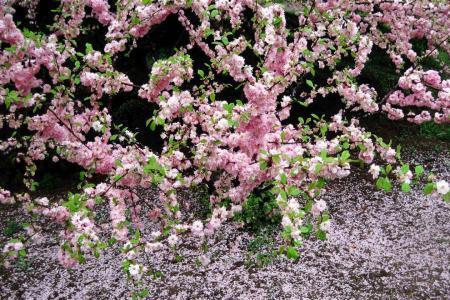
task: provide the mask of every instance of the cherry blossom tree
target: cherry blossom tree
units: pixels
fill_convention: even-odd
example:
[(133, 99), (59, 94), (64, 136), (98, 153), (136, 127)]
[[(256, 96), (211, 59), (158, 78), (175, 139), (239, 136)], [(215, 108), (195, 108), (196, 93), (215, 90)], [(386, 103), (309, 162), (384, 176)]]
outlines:
[[(0, 144), (0, 152), (13, 156), (17, 164), (23, 164), (25, 190), (12, 191), (0, 187), (0, 203), (15, 207), (30, 218), (27, 234), (8, 242), (3, 249), (5, 266), (26, 254), (26, 244), (40, 235), (39, 219), (60, 225), (62, 239), (58, 259), (65, 267), (72, 267), (92, 256), (97, 256), (115, 242), (122, 246), (127, 274), (139, 281), (148, 268), (138, 259), (142, 253), (155, 253), (164, 247), (175, 248), (181, 244), (185, 235), (190, 234), (204, 240), (240, 212), (250, 194), (262, 188), (269, 190), (282, 217), (281, 225), (288, 256), (293, 257), (307, 233), (324, 239), (330, 226), (327, 204), (320, 197), (328, 181), (349, 176), (353, 164), (363, 164), (379, 188), (389, 192), (396, 183), (407, 193), (426, 172), (421, 166), (410, 166), (402, 162), (399, 151), (361, 126), (355, 115), (385, 114), (389, 119), (420, 123), (425, 122), (450, 123), (450, 83), (448, 66), (428, 70), (423, 67), (422, 60), (450, 54), (450, 5), (447, 1), (403, 0), (327, 0), (306, 0), (297, 2), (296, 15), (287, 15), (282, 5), (252, 0), (186, 0), (164, 1), (136, 0), (118, 1), (90, 0), (60, 1), (52, 24), (41, 31), (34, 31), (25, 26), (39, 20), (35, 13), (41, 1), (3, 1), (0, 7), (0, 127), (5, 137)], [(120, 57), (138, 47), (140, 41), (174, 15), (188, 36), (186, 44), (178, 45), (172, 56), (153, 61), (147, 83), (137, 84), (116, 64)], [(137, 133), (113, 122), (109, 102), (117, 93), (155, 104), (156, 111), (149, 111), (148, 130), (161, 129), (162, 151), (155, 151), (137, 140)], [(55, 162), (62, 160), (78, 165), (83, 170), (79, 189), (60, 201), (34, 196), (37, 162), (49, 158)], [(399, 76), (398, 83), (385, 95), (359, 79), (375, 46), (388, 54)], [(183, 217), (179, 190), (208, 185), (211, 215), (203, 220), (189, 220)], [(307, 118), (295, 118), (293, 106), (307, 107), (333, 94), (343, 109), (328, 118), (311, 113)], [(448, 181), (430, 176), (424, 192), (449, 201), (450, 196)], [(105, 31), (106, 45), (96, 49), (91, 41), (85, 42), (86, 20)], [(159, 203), (149, 203), (136, 190), (157, 187)], [(413, 48), (414, 39), (426, 40), (427, 48), (420, 53)], [(146, 232), (144, 217), (159, 223), (158, 229)], [(27, 23), (18, 22), (17, 9), (28, 10)], [(194, 51), (203, 53), (204, 65), (198, 65)], [(98, 215), (106, 209), (109, 214), (108, 220), (99, 221)], [(321, 73), (326, 80), (316, 79)]]

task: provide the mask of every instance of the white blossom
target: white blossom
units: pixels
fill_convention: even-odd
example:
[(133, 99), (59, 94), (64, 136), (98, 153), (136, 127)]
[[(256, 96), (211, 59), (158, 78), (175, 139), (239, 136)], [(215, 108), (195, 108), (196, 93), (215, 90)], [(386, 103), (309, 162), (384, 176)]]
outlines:
[(442, 180), (437, 182), (436, 183), (436, 188), (438, 193), (442, 195), (446, 195), (450, 190), (450, 188), (448, 182)]

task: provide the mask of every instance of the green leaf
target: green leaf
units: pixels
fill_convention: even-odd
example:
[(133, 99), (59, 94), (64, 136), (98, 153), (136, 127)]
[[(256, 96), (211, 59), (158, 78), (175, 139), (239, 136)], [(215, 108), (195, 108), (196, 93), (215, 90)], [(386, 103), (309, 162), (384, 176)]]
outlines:
[(302, 226), (301, 228), (300, 226), (300, 231), (301, 233), (306, 234), (310, 233), (312, 229), (312, 226)]
[(415, 169), (415, 173), (417, 176), (421, 176), (424, 172), (424, 170), (423, 166), (419, 165), (420, 166), (416, 166)]
[(383, 187), (384, 178), (383, 177), (379, 177), (376, 182), (376, 186), (378, 189), (382, 189)]
[(88, 54), (93, 51), (93, 49), (92, 44), (88, 43), (87, 42), (85, 46), (86, 48), (86, 53)]
[(320, 128), (320, 129), (322, 136), (325, 136), (328, 130), (328, 127), (329, 126), (325, 125)]
[(288, 189), (288, 191), (289, 195), (294, 196), (294, 197), (299, 195), (301, 192), (301, 191), (298, 187), (292, 186), (291, 185)]
[(155, 131), (156, 129), (156, 121), (154, 120), (152, 120), (150, 125), (150, 129), (151, 131)]
[(165, 121), (164, 119), (158, 116), (156, 119), (157, 126), (158, 125), (164, 125)]
[(406, 193), (411, 191), (411, 188), (410, 184), (406, 183), (403, 183), (401, 186), (401, 190)]
[(325, 232), (321, 230), (318, 230), (316, 234), (317, 238), (323, 241), (326, 240), (326, 232)]
[(26, 250), (24, 249), (22, 249), (18, 251), (18, 256), (21, 257), (25, 257), (26, 255)]
[(392, 167), (390, 164), (386, 166), (386, 172), (388, 175), (391, 171), (392, 169)]
[(280, 163), (280, 159), (281, 159), (279, 154), (275, 154), (277, 155), (273, 155), (272, 158), (273, 162), (277, 164)]
[(443, 200), (448, 203), (450, 202), (450, 192), (449, 192), (443, 196)]
[(396, 157), (399, 158), (400, 158), (401, 152), (401, 145), (398, 145), (396, 149)]
[(321, 173), (320, 172), (322, 169), (323, 165), (319, 163), (317, 164), (316, 164), (314, 172), (315, 172), (315, 174)]
[(219, 11), (217, 9), (213, 9), (215, 10), (211, 11), (210, 16), (212, 18), (214, 18), (219, 15)]
[(383, 184), (383, 189), (387, 192), (393, 191), (392, 190), (392, 185), (389, 179), (389, 178), (386, 177)]
[(147, 297), (150, 293), (148, 289), (143, 289), (139, 292), (139, 296), (142, 298), (143, 298)]
[(124, 262), (123, 260), (122, 267), (124, 271), (128, 271), (129, 267), (131, 263), (129, 260), (125, 260)]
[(378, 189), (382, 189), (386, 191), (386, 192), (390, 192), (392, 189), (392, 185), (389, 179), (390, 178), (384, 177), (379, 177), (376, 182), (376, 186)]
[(198, 75), (202, 78), (204, 78), (205, 75), (203, 70), (199, 69), (200, 70), (197, 70)]
[(312, 88), (313, 90), (314, 86), (314, 85), (312, 81), (310, 80), (306, 80), (306, 84)]
[(224, 35), (221, 39), (222, 43), (226, 46), (229, 44), (229, 41), (227, 37), (225, 36)]
[(401, 171), (404, 175), (405, 174), (409, 171), (409, 165), (407, 164), (406, 164), (401, 167)]
[(350, 154), (349, 151), (345, 150), (347, 151), (343, 151), (341, 154), (341, 158), (342, 160), (346, 160), (350, 158)]
[(427, 184), (426, 184), (423, 190), (424, 194), (427, 195), (431, 194), (436, 188), (436, 187), (435, 183), (429, 183)]
[(278, 28), (281, 24), (282, 23), (282, 19), (279, 17), (277, 17), (273, 19), (272, 24), (276, 27)]
[(284, 174), (281, 174), (280, 179), (281, 177), (281, 183), (285, 185), (286, 183), (287, 185), (287, 179), (286, 174), (282, 173)]
[(299, 257), (298, 251), (293, 247), (288, 247), (287, 252), (287, 254), (286, 252), (288, 258), (293, 260), (297, 260)]

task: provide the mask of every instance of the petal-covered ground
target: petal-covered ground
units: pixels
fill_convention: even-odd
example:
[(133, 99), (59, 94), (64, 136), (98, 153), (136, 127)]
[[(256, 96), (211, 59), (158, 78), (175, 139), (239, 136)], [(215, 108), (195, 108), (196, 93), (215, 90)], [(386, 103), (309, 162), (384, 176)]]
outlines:
[[(209, 264), (202, 266), (197, 259), (202, 252), (192, 242), (187, 241), (180, 249), (178, 259), (167, 250), (151, 256), (150, 261), (156, 275), (154, 280), (148, 280), (147, 287), (150, 291), (149, 299), (384, 299), (436, 298), (441, 299), (450, 297), (450, 205), (439, 200), (426, 197), (416, 187), (409, 195), (396, 191), (389, 194), (375, 190), (372, 182), (356, 171), (346, 179), (330, 184), (324, 200), (328, 202), (333, 221), (333, 225), (328, 240), (324, 242), (313, 239), (307, 240), (301, 249), (301, 258), (295, 262), (282, 257), (272, 257), (271, 250), (278, 248), (279, 242), (273, 234), (251, 234), (229, 223), (210, 242), (208, 254)], [(118, 252), (106, 254), (97, 260), (91, 260), (71, 271), (64, 270), (56, 261), (55, 251), (58, 246), (56, 240), (48, 238), (33, 247), (30, 253), (31, 261), (29, 268), (0, 269), (0, 299), (122, 299), (128, 297), (133, 286), (120, 270), (121, 262)], [(429, 151), (410, 152), (407, 160), (413, 163), (422, 163), (440, 177), (448, 180), (450, 176), (450, 151)], [(0, 218), (7, 220), (15, 217), (4, 210)], [(266, 266), (256, 267), (257, 262), (267, 261)]]

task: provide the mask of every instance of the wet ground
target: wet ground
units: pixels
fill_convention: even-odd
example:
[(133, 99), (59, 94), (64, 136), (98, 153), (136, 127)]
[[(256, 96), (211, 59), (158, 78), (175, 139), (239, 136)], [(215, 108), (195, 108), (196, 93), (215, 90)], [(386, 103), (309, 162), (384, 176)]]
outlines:
[[(295, 262), (282, 257), (272, 257), (269, 252), (277, 247), (277, 238), (270, 234), (251, 234), (231, 224), (226, 225), (215, 237), (208, 252), (212, 263), (199, 267), (196, 261), (201, 252), (187, 242), (180, 250), (181, 260), (177, 260), (171, 252), (164, 251), (149, 258), (154, 270), (160, 271), (162, 276), (146, 282), (150, 293), (149, 299), (426, 299), (450, 299), (450, 205), (438, 200), (423, 196), (417, 188), (408, 194), (395, 191), (389, 194), (375, 190), (372, 183), (361, 173), (356, 172), (346, 179), (330, 184), (324, 199), (328, 202), (333, 220), (332, 230), (327, 241), (309, 240), (302, 246), (300, 259)], [(58, 265), (54, 253), (59, 244), (49, 237), (32, 248), (30, 266), (26, 269), (1, 270), (0, 299), (123, 299), (129, 297), (132, 286), (120, 270), (121, 263), (119, 253), (109, 253), (97, 260), (91, 260), (71, 271), (66, 270)], [(410, 152), (406, 159), (411, 162), (422, 163), (441, 178), (450, 180), (450, 154), (447, 149)], [(256, 267), (256, 254), (266, 258), (267, 266)], [(13, 218), (12, 214), (2, 212), (2, 219)]]

